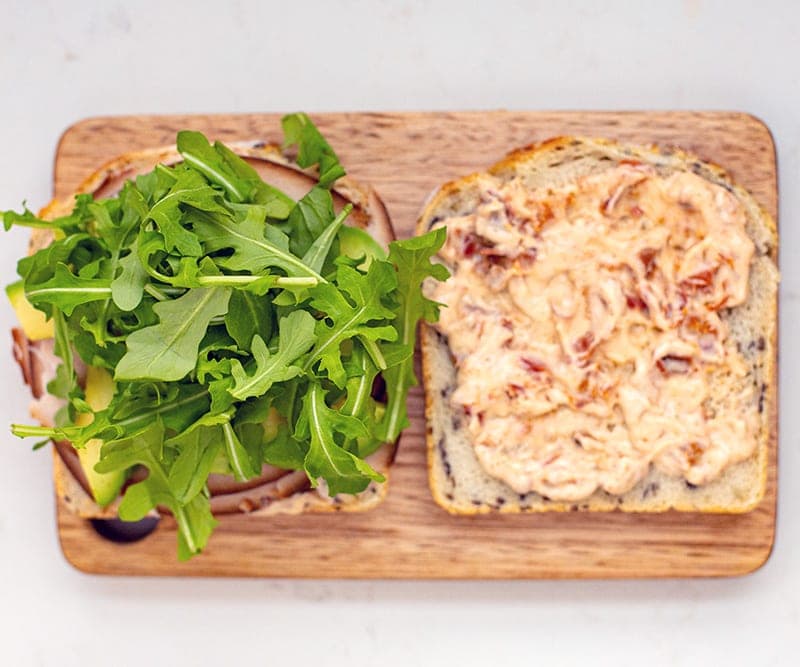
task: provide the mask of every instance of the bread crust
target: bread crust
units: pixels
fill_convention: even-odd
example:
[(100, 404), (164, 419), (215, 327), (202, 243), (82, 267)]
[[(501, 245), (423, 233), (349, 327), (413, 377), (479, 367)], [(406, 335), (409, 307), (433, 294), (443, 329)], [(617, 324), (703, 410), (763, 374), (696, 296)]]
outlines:
[[(386, 443), (368, 459), (372, 466), (387, 478), (383, 483), (371, 483), (361, 494), (329, 497), (324, 484), (276, 498), (262, 486), (238, 492), (242, 497), (235, 507), (215, 510), (215, 514), (242, 513), (259, 516), (278, 514), (299, 514), (309, 512), (364, 511), (374, 508), (387, 496), (390, 470), (399, 439), (394, 443)], [(173, 145), (130, 152), (109, 160), (86, 178), (70, 196), (50, 201), (39, 213), (40, 218), (51, 219), (70, 214), (76, 195), (88, 193), (100, 198), (114, 195), (126, 180), (151, 170), (159, 163), (169, 165), (179, 163), (182, 158)], [(332, 191), (337, 208), (350, 201), (354, 208), (346, 223), (363, 228), (385, 248), (396, 237), (385, 206), (374, 190), (347, 177), (338, 180)], [(110, 519), (116, 518), (120, 497), (105, 507), (98, 506), (85, 486), (75, 475), (57, 449), (53, 446), (53, 475), (57, 496), (68, 509), (82, 518)], [(276, 167), (286, 169), (282, 176), (288, 186), (302, 187), (317, 179), (313, 169), (300, 169), (278, 146), (260, 141), (244, 141), (225, 144), (259, 171)], [(30, 254), (52, 242), (52, 233), (48, 230), (34, 228), (28, 245)]]
[[(712, 484), (721, 485), (744, 469), (753, 487), (747, 497), (719, 502), (708, 498), (698, 502), (697, 490), (688, 487), (677, 497), (648, 492), (649, 485), (662, 483), (666, 476), (653, 470), (629, 492), (616, 497), (601, 491), (580, 502), (551, 501), (533, 492), (521, 496), (481, 470), (484, 478), (480, 483), (491, 485), (491, 498), (484, 489), (456, 493), (460, 481), (448, 462), (447, 427), (442, 423), (445, 383), (440, 376), (447, 345), (432, 326), (422, 323), (420, 339), (425, 400), (428, 481), (435, 502), (451, 514), (464, 515), (556, 511), (578, 511), (601, 512), (619, 510), (627, 512), (656, 513), (668, 511), (715, 513), (742, 513), (752, 511), (763, 499), (766, 488), (770, 439), (777, 436), (777, 257), (778, 247), (777, 224), (768, 212), (743, 188), (735, 183), (724, 168), (677, 148), (625, 145), (612, 140), (561, 136), (514, 150), (484, 172), (477, 172), (444, 184), (431, 194), (418, 219), (416, 233), (424, 233), (487, 175), (501, 179), (518, 175), (531, 163), (555, 169), (563, 165), (565, 160), (602, 158), (612, 165), (624, 160), (638, 161), (667, 172), (690, 171), (732, 192), (745, 208), (748, 221), (748, 233), (756, 244), (757, 255), (769, 261), (772, 281), (767, 296), (759, 306), (760, 317), (766, 322), (763, 354), (759, 359), (758, 373), (762, 378), (761, 399), (763, 407), (757, 450), (753, 457), (730, 468)], [(503, 488), (503, 495), (494, 495), (498, 488)]]

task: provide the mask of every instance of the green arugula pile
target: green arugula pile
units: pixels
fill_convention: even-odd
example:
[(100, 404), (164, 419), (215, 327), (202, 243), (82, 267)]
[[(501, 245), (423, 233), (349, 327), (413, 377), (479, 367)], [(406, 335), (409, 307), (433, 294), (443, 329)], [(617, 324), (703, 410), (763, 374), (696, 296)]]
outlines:
[[(179, 525), (179, 557), (184, 560), (203, 549), (215, 525), (206, 484), (210, 472), (223, 472), (245, 481), (259, 475), (264, 463), (305, 472), (315, 487), (323, 478), (330, 494), (357, 493), (384, 478), (363, 460), (383, 443), (394, 441), (407, 424), (406, 395), (415, 380), (412, 360), (417, 320), (436, 320), (437, 305), (423, 296), (420, 285), (427, 276), (445, 280), (446, 269), (429, 261), (444, 242), (444, 230), (391, 244), (388, 256), (347, 257), (338, 250), (343, 233), (356, 238), (366, 232), (342, 226), (352, 207), (335, 214), (330, 188), (345, 172), (334, 151), (304, 113), (283, 118), (286, 145), (295, 145), (300, 167), (318, 166), (319, 182), (298, 202), (262, 180), (255, 170), (221, 143), (211, 145), (200, 132), (179, 132), (176, 143), (184, 161), (175, 167), (161, 166), (126, 183), (117, 197), (95, 201), (88, 195), (77, 195), (72, 214), (47, 222), (29, 213), (3, 212), (3, 224), (53, 228), (56, 241), (17, 264), (28, 301), (54, 321), (56, 352), (63, 361), (48, 391), (67, 401), (55, 428), (13, 425), (16, 436), (70, 440), (78, 449), (94, 438), (103, 442), (97, 473), (146, 466), (148, 477), (127, 487), (118, 512), (123, 520), (138, 521), (156, 506), (168, 507)], [(115, 391), (110, 405), (85, 426), (75, 424), (79, 414), (91, 412), (76, 376), (74, 355), (113, 374)], [(387, 385), (385, 402), (373, 398), (373, 386), (379, 373)]]

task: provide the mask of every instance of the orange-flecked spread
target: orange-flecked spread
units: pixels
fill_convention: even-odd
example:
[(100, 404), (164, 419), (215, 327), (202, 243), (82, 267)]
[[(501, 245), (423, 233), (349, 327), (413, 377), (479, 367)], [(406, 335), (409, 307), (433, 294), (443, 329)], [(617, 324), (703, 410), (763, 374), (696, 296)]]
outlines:
[(477, 457), (487, 473), (508, 483), (518, 494), (535, 491), (555, 500), (581, 500), (600, 488), (614, 495), (626, 492), (647, 474), (650, 465), (699, 486), (712, 480), (727, 467), (752, 455), (757, 441), (751, 384), (742, 380), (749, 370), (718, 313), (747, 300), (749, 266), (755, 247), (745, 231), (746, 218), (741, 204), (730, 192), (689, 172), (662, 176), (648, 165), (624, 164), (556, 188), (530, 188), (518, 179), (500, 185), (489, 177), (480, 180), (481, 200), (473, 214), (439, 221), (448, 228), (448, 240), (439, 255), (454, 271), (450, 280), (432, 287), (430, 296), (445, 305), (437, 328), (447, 337), (457, 370), (457, 386), (451, 397), (454, 408), (464, 413)]

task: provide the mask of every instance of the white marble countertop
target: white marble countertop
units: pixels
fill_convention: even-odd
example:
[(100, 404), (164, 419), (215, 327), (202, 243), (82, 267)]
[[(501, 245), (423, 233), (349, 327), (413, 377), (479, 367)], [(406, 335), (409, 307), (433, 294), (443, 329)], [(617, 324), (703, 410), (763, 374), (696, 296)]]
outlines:
[[(49, 457), (5, 435), (0, 505), (0, 664), (13, 665), (235, 664), (298, 661), (332, 665), (483, 664), (503, 663), (621, 665), (796, 665), (800, 640), (800, 487), (792, 478), (800, 469), (800, 392), (794, 378), (800, 367), (794, 332), (800, 313), (800, 240), (796, 223), (800, 208), (800, 43), (797, 38), (800, 11), (794, 2), (486, 2), (319, 3), (215, 2), (19, 2), (0, 0), (0, 208), (18, 207), (24, 197), (34, 209), (49, 200), (53, 150), (62, 130), (81, 117), (103, 114), (228, 111), (466, 109), (729, 109), (753, 112), (769, 124), (778, 146), (781, 193), (781, 412), (779, 518), (775, 551), (766, 565), (752, 576), (730, 580), (582, 582), (318, 582), (239, 580), (160, 580), (90, 577), (74, 571), (60, 555), (55, 528)], [(28, 396), (19, 389), (19, 375), (8, 354), (0, 354), (5, 393), (0, 415), (2, 426), (26, 414)], [(13, 280), (15, 260), (24, 251), (26, 234), (16, 231), (1, 238), (0, 283)], [(0, 333), (11, 327), (11, 308), (0, 306)]]

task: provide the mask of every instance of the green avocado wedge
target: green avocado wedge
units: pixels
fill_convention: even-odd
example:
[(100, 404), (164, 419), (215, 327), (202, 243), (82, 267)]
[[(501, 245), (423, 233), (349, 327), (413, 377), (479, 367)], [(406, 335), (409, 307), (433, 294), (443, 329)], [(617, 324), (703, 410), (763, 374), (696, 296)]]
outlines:
[(354, 259), (364, 258), (364, 261), (357, 267), (364, 270), (368, 269), (373, 259), (386, 259), (386, 253), (377, 241), (365, 231), (359, 228), (346, 226), (342, 226), (338, 234), (341, 254)]
[[(103, 441), (99, 439), (90, 439), (84, 447), (77, 450), (82, 468), (88, 480), (91, 492), (97, 504), (103, 508), (116, 499), (127, 477), (127, 473), (124, 469), (106, 473), (98, 473), (94, 468), (100, 458)], [(86, 401), (94, 412), (98, 412), (106, 408), (111, 402), (114, 392), (114, 383), (110, 374), (104, 369), (93, 367), (88, 367), (87, 372), (85, 394)], [(91, 422), (91, 418), (88, 414), (79, 416), (78, 421)]]
[(26, 337), (33, 342), (54, 337), (53, 320), (47, 320), (43, 312), (33, 307), (25, 296), (23, 281), (19, 280), (6, 287), (6, 293)]

